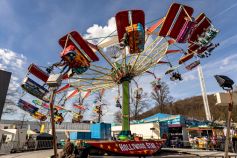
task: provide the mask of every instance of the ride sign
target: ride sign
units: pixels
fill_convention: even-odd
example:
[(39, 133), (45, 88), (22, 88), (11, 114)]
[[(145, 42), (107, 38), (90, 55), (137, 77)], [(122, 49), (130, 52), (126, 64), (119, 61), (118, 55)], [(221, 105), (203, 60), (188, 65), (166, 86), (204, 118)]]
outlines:
[(121, 141), (115, 142), (107, 141), (89, 141), (85, 143), (89, 144), (95, 147), (102, 148), (103, 150), (107, 150), (111, 152), (123, 154), (136, 155), (141, 155), (146, 154), (151, 155), (155, 153), (161, 149), (162, 145), (165, 141), (166, 140), (146, 140), (142, 141)]

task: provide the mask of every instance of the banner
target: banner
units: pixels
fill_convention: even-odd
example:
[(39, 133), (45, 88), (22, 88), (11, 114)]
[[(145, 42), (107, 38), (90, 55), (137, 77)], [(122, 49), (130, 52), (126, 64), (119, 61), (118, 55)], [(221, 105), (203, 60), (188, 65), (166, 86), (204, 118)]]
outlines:
[(18, 101), (18, 102), (17, 106), (21, 108), (23, 110), (27, 112), (28, 112), (33, 115), (33, 114), (39, 110), (40, 109), (27, 102), (21, 99)]
[(49, 102), (49, 100), (45, 98), (46, 95), (49, 91), (42, 86), (37, 83), (28, 77), (27, 76), (24, 80), (22, 85), (21, 86), (25, 91), (34, 96), (38, 98), (39, 99), (43, 100), (47, 102)]

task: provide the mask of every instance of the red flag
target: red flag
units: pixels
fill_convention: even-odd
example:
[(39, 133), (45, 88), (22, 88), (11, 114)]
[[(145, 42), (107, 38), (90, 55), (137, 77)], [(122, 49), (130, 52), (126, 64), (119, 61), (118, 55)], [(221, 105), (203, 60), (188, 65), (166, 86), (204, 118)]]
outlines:
[(69, 99), (73, 97), (79, 93), (79, 91), (80, 90), (76, 89), (70, 93), (66, 98), (67, 99)]
[(82, 105), (73, 104), (74, 107), (81, 110), (86, 110), (86, 107)]
[(85, 94), (84, 92), (84, 96), (82, 95), (83, 100), (84, 99), (88, 97), (90, 95), (91, 91), (92, 90), (88, 90)]
[(167, 50), (166, 53), (167, 54), (175, 53), (183, 51), (181, 50)]
[(70, 88), (70, 84), (66, 84), (66, 85), (57, 90), (56, 93), (57, 94), (61, 92), (66, 90), (66, 89)]

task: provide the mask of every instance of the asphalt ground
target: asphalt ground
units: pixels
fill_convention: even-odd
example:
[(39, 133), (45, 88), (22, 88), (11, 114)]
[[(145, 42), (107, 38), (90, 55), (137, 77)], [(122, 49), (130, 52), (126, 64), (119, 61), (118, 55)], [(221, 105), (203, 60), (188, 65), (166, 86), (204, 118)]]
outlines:
[[(217, 151), (212, 151), (202, 150), (190, 149), (169, 148), (165, 149), (162, 149), (158, 156), (148, 156), (145, 158), (201, 158), (199, 157), (206, 158), (223, 158), (223, 152)], [(19, 153), (15, 153), (6, 155), (1, 155), (0, 158), (47, 158), (52, 155), (53, 155), (53, 151), (52, 149), (50, 150), (46, 150), (32, 151)], [(126, 158), (129, 156), (89, 156), (89, 158)], [(230, 158), (237, 158), (237, 155), (233, 153), (230, 153)], [(138, 158), (138, 156), (132, 156), (128, 158)]]

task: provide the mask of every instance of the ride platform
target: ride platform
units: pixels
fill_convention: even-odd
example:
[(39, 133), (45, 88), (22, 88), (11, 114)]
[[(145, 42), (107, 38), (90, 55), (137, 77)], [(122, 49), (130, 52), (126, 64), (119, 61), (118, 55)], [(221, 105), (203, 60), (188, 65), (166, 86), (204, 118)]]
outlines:
[(136, 155), (141, 155), (148, 156), (153, 155), (161, 150), (162, 147), (166, 140), (164, 139), (161, 139), (157, 140), (143, 140), (135, 141), (131, 140), (121, 141), (86, 141), (86, 145), (87, 144), (92, 147), (96, 148), (110, 154), (117, 155), (125, 155), (129, 156)]

